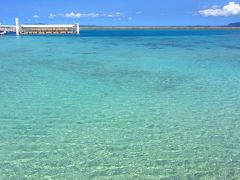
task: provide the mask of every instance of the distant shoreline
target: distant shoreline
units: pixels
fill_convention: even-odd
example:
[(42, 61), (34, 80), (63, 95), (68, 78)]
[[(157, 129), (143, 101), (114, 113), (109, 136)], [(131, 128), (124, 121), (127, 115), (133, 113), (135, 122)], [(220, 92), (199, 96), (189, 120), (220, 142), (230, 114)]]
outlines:
[(236, 27), (220, 26), (80, 26), (80, 29), (83, 30), (240, 30), (240, 27)]

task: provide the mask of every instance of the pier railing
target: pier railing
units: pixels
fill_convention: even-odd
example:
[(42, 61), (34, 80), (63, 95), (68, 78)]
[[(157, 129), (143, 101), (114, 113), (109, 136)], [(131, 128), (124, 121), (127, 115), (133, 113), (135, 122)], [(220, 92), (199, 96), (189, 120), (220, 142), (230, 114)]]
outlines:
[(35, 34), (79, 34), (79, 31), (78, 33), (77, 29), (76, 25), (55, 25), (49, 26), (51, 25), (45, 26), (43, 25), (39, 26), (21, 25), (19, 28), (19, 32), (20, 36), (22, 34), (28, 35)]

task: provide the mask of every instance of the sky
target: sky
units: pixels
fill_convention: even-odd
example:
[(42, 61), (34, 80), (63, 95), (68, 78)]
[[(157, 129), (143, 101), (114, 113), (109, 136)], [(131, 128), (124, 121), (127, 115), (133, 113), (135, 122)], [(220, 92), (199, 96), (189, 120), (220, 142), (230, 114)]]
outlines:
[(19, 17), (20, 23), (25, 24), (42, 23), (51, 24), (62, 23), (66, 24), (75, 23), (80, 23), (80, 25), (95, 25), (118, 26), (126, 25), (127, 26), (156, 26), (203, 25), (225, 25), (234, 22), (240, 22), (240, 0), (236, 1), (228, 0), (20, 0), (3, 0), (0, 4), (0, 24), (15, 24), (15, 17)]

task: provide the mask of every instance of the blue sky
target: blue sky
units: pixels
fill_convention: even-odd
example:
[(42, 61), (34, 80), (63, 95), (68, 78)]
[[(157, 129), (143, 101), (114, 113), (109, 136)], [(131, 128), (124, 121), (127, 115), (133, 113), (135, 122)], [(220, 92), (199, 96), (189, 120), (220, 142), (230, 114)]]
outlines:
[(22, 24), (23, 23), (74, 23), (78, 22), (82, 25), (224, 25), (233, 22), (240, 22), (240, 1), (218, 0), (137, 0), (20, 0), (7, 0), (1, 2), (0, 9), (0, 24), (14, 24), (14, 17), (19, 17)]

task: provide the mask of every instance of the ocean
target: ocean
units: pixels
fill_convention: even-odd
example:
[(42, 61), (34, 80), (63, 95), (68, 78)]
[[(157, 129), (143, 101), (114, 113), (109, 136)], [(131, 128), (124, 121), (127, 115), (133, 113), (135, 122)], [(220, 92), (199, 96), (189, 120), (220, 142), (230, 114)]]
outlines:
[(235, 179), (240, 178), (240, 31), (230, 30), (127, 30), (89, 31), (81, 31), (80, 36), (74, 35), (32, 36), (21, 36), (9, 35), (0, 37), (0, 179)]

